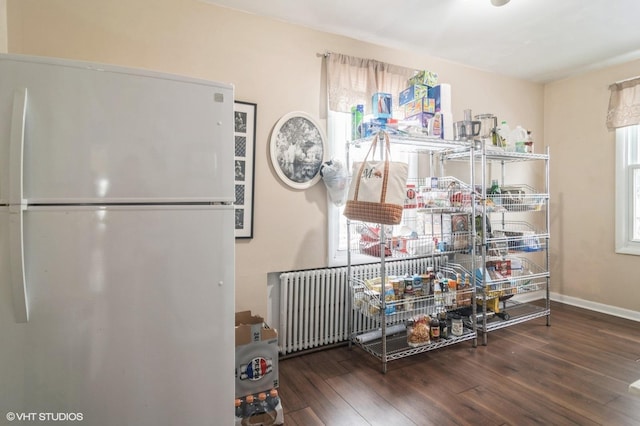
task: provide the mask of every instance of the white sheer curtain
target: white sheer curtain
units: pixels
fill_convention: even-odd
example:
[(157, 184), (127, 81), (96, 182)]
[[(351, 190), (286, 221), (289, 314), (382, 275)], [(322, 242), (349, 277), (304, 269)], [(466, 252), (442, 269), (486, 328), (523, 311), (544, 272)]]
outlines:
[(408, 86), (407, 80), (418, 72), (413, 69), (381, 62), (371, 59), (365, 59), (337, 53), (326, 53), (325, 60), (327, 75), (328, 110), (338, 112), (350, 112), (353, 105), (361, 104), (365, 106), (365, 114), (371, 113), (372, 95), (377, 92), (392, 93), (393, 104), (397, 109), (398, 101), (398, 93)]
[(611, 130), (621, 127), (640, 124), (640, 76), (632, 79), (610, 85), (609, 88), (611, 92), (607, 117), (607, 127)]

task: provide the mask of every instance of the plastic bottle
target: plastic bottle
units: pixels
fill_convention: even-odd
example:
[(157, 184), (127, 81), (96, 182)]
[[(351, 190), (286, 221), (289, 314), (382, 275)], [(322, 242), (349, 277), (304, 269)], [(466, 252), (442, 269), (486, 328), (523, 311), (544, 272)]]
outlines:
[(501, 204), (501, 190), (497, 179), (493, 179), (492, 182), (491, 186), (488, 191), (487, 195), (493, 200), (494, 204)]
[(527, 130), (527, 137), (525, 141), (525, 152), (528, 153), (534, 153), (534, 148), (533, 141), (531, 133), (533, 133), (529, 130)]
[(514, 147), (515, 151), (523, 153), (525, 152), (525, 144), (527, 137), (527, 131), (519, 125), (510, 133), (510, 146)]
[(267, 403), (267, 394), (264, 392), (260, 392), (258, 395), (258, 401), (256, 404), (256, 408), (255, 412), (256, 414), (269, 412), (270, 410)]
[(280, 403), (280, 401), (277, 389), (271, 389), (267, 397), (267, 404), (270, 410), (276, 410), (278, 406)]
[(442, 303), (445, 309), (449, 309), (451, 304), (450, 302), (450, 298), (451, 296), (447, 278), (443, 278), (440, 284), (442, 295)]
[(497, 142), (498, 146), (508, 150), (509, 144), (509, 140), (511, 131), (506, 121), (502, 121), (500, 125), (498, 126), (496, 130), (498, 138)]
[(443, 307), (442, 294), (442, 290), (440, 285), (440, 281), (436, 279), (434, 279), (433, 283), (433, 287), (434, 303), (436, 307)]
[(242, 419), (243, 415), (242, 400), (240, 399), (235, 399), (235, 416)]
[(364, 136), (362, 126), (364, 114), (364, 105), (359, 104), (351, 108), (352, 120), (352, 140), (356, 140), (361, 138)]
[(245, 418), (249, 418), (253, 415), (254, 415), (256, 411), (256, 407), (253, 395), (247, 395), (245, 398), (245, 404), (243, 416)]

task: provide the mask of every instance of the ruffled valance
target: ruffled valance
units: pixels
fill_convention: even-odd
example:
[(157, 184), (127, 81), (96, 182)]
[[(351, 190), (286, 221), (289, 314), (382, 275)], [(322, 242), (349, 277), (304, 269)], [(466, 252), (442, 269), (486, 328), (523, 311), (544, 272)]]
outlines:
[(640, 124), (640, 77), (631, 79), (610, 85), (609, 88), (611, 92), (606, 122), (609, 129), (612, 130), (621, 127)]

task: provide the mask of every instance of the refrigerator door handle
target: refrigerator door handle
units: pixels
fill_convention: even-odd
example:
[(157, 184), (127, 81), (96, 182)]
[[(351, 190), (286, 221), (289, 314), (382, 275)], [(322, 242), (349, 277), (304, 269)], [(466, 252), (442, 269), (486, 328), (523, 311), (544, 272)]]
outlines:
[(22, 323), (28, 322), (28, 301), (25, 278), (23, 232), (23, 213), (26, 208), (26, 201), (23, 197), (23, 162), (27, 97), (27, 88), (15, 89), (11, 126), (10, 141), (9, 200), (10, 266), (14, 309), (17, 322)]

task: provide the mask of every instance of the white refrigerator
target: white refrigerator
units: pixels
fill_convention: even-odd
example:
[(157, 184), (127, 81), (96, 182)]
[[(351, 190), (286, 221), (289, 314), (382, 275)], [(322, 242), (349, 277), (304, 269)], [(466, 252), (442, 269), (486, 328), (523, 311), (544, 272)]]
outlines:
[(93, 425), (233, 425), (234, 379), (234, 209), (233, 86), (159, 73), (90, 63), (0, 54), (0, 424), (18, 419), (59, 425), (63, 421)]

